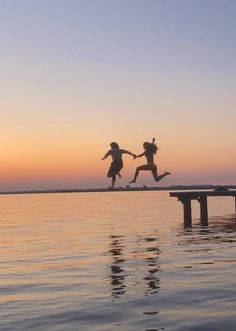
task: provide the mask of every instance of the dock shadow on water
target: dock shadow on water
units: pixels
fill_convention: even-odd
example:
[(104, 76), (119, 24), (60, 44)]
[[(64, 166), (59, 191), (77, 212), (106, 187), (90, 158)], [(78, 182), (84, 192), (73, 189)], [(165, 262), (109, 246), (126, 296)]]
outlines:
[(219, 216), (224, 214), (226, 205), (217, 209), (218, 216), (209, 217), (209, 226), (204, 227), (195, 219), (191, 229), (184, 229), (181, 214), (165, 192), (129, 192), (131, 193), (75, 194), (40, 196), (1, 197), (0, 214), (2, 237), (0, 248), (1, 252), (0, 297), (0, 331), (31, 331), (153, 331), (234, 331), (236, 323), (235, 311), (236, 289), (236, 224), (235, 215)]

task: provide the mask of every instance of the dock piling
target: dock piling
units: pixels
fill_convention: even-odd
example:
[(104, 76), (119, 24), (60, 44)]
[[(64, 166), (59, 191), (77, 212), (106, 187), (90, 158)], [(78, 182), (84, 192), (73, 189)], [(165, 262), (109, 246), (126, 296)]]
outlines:
[(209, 225), (208, 224), (208, 215), (207, 200), (207, 196), (203, 196), (199, 197), (198, 201), (200, 204), (200, 216), (201, 224), (205, 226)]
[(192, 221), (191, 204), (191, 199), (187, 199), (189, 198), (185, 199), (181, 199), (182, 204), (183, 204), (184, 220), (184, 226), (187, 227), (191, 227), (192, 225)]

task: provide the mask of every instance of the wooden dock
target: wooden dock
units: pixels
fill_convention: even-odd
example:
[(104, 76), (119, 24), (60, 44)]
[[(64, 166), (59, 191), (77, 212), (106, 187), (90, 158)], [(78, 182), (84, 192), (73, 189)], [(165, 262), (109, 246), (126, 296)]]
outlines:
[(216, 190), (212, 191), (194, 191), (170, 192), (170, 197), (177, 197), (179, 201), (181, 201), (183, 205), (184, 226), (187, 227), (191, 227), (192, 223), (192, 217), (191, 202), (192, 200), (196, 200), (199, 202), (200, 206), (200, 216), (201, 224), (207, 226), (208, 224), (208, 215), (207, 198), (210, 197), (218, 197), (227, 196), (234, 197), (235, 199), (235, 211), (236, 209), (236, 190)]

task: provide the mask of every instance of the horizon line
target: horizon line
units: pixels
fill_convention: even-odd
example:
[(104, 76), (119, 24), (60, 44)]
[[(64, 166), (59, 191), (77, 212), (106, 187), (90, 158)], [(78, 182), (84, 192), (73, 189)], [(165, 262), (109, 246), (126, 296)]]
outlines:
[(186, 185), (178, 184), (180, 185), (160, 186), (148, 186), (144, 185), (139, 187), (130, 187), (128, 184), (124, 187), (121, 186), (113, 189), (109, 188), (88, 188), (82, 189), (76, 188), (66, 189), (62, 188), (58, 189), (36, 189), (16, 190), (4, 191), (0, 191), (0, 195), (26, 194), (31, 194), (64, 193), (87, 193), (92, 192), (90, 193), (97, 192), (119, 192), (126, 191), (124, 192), (135, 191), (150, 191), (173, 190), (196, 189), (213, 189), (217, 187), (221, 187), (230, 189), (236, 189), (236, 185), (233, 184), (229, 185), (207, 184), (196, 184)]

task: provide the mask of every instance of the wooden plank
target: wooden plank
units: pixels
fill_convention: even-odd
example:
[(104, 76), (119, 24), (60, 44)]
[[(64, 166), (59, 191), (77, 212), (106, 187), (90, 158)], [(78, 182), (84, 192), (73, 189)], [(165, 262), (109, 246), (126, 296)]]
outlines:
[(236, 190), (232, 191), (197, 191), (179, 192), (170, 192), (170, 197), (176, 197), (180, 200), (187, 197), (191, 199), (197, 199), (203, 196), (229, 196), (236, 197)]

